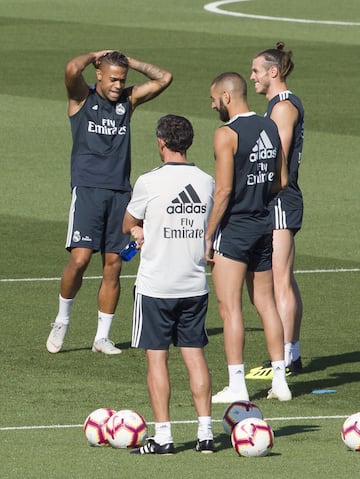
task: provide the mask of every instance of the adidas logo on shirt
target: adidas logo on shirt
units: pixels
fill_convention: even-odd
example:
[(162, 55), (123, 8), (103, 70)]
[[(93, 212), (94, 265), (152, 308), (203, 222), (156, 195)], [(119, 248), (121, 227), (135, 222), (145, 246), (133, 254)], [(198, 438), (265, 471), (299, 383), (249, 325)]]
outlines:
[(274, 148), (265, 130), (262, 130), (258, 139), (255, 144), (249, 157), (250, 162), (260, 161), (269, 159), (276, 158), (277, 154), (277, 148)]
[(269, 182), (272, 182), (274, 179), (274, 173), (270, 167), (269, 169), (269, 164), (268, 160), (276, 158), (277, 154), (277, 148), (273, 146), (270, 139), (264, 129), (260, 133), (259, 137), (255, 144), (249, 157), (249, 161), (256, 164), (256, 173), (252, 172), (247, 175), (247, 185), (252, 186)]
[(202, 204), (200, 198), (191, 184), (188, 184), (178, 195), (175, 199), (172, 200), (171, 205), (168, 206), (166, 210), (168, 214), (201, 213), (205, 213), (207, 208), (206, 204)]

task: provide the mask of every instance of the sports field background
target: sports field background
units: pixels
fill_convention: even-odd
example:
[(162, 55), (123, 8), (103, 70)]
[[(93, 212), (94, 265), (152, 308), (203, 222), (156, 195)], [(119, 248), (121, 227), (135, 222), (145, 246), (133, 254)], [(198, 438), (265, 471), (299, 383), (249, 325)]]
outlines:
[[(359, 137), (360, 7), (358, 0), (302, 0), (257, 0), (230, 3), (219, 8), (229, 12), (282, 18), (277, 20), (221, 15), (204, 10), (205, 1), (195, 0), (131, 0), (123, 1), (65, 0), (0, 0), (1, 101), (0, 182), (0, 303), (1, 323), (0, 346), (1, 372), (0, 405), (1, 479), (43, 478), (138, 477), (240, 477), (309, 478), (316, 473), (319, 478), (355, 477), (359, 470), (359, 455), (347, 451), (340, 438), (340, 427), (346, 416), (360, 410), (359, 293), (360, 255), (359, 222), (360, 141)], [(75, 304), (70, 329), (61, 354), (49, 355), (44, 346), (57, 310), (59, 278), (68, 256), (64, 249), (70, 193), (69, 180), (70, 129), (66, 113), (66, 94), (63, 81), (65, 63), (73, 56), (112, 47), (141, 60), (157, 64), (174, 72), (174, 82), (163, 95), (136, 110), (132, 122), (133, 178), (159, 164), (154, 133), (157, 118), (167, 113), (185, 114), (194, 124), (195, 140), (188, 158), (213, 175), (212, 135), (219, 123), (218, 114), (210, 109), (209, 86), (215, 76), (225, 70), (237, 70), (248, 78), (253, 54), (273, 46), (280, 39), (294, 52), (295, 69), (287, 84), (302, 99), (305, 109), (305, 144), (299, 177), (305, 200), (304, 227), (297, 237), (296, 271), (304, 302), (302, 355), (306, 373), (289, 381), (295, 399), (288, 404), (265, 400), (269, 381), (247, 381), (251, 399), (258, 404), (276, 433), (272, 456), (256, 459), (237, 458), (223, 432), (220, 421), (224, 406), (214, 405), (213, 416), (218, 452), (209, 458), (191, 451), (196, 437), (195, 417), (185, 371), (177, 350), (171, 350), (173, 436), (179, 453), (172, 457), (133, 457), (126, 451), (88, 447), (80, 427), (87, 415), (97, 407), (135, 408), (146, 417), (152, 434), (152, 416), (146, 390), (144, 352), (130, 349), (132, 291), (138, 258), (123, 268), (122, 295), (110, 337), (124, 350), (122, 355), (112, 358), (94, 354), (90, 350), (96, 327), (96, 296), (101, 270), (99, 257), (94, 258)], [(208, 320), (210, 343), (206, 350), (215, 392), (226, 385), (227, 377), (220, 321), (212, 292)], [(261, 324), (245, 295), (247, 339), (246, 368), (258, 366), (267, 356)], [(266, 98), (256, 95), (249, 80), (249, 106), (262, 115), (266, 108)], [(143, 80), (142, 75), (130, 71), (128, 84)], [(90, 82), (96, 78), (90, 67), (85, 71)], [(318, 389), (336, 390), (328, 394), (312, 394)]]

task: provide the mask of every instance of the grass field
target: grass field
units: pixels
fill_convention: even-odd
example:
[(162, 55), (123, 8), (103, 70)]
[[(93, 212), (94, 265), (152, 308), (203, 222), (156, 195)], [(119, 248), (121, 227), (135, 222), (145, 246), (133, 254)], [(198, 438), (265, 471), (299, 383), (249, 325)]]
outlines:
[[(359, 283), (360, 267), (359, 202), (360, 150), (358, 109), (359, 85), (360, 8), (358, 0), (327, 1), (259, 0), (231, 3), (218, 7), (235, 14), (275, 17), (279, 20), (219, 14), (204, 10), (205, 0), (153, 0), (81, 0), (0, 0), (0, 49), (2, 54), (0, 172), (1, 190), (0, 213), (0, 294), (1, 328), (0, 342), (1, 376), (0, 403), (1, 479), (62, 479), (147, 477), (151, 478), (268, 477), (283, 479), (358, 477), (360, 455), (347, 450), (340, 439), (340, 426), (347, 416), (360, 410)], [(237, 458), (220, 423), (224, 407), (217, 405), (212, 408), (218, 453), (205, 457), (192, 451), (196, 433), (195, 415), (190, 396), (186, 373), (177, 350), (171, 350), (173, 436), (179, 453), (172, 457), (133, 457), (127, 451), (88, 447), (80, 427), (88, 414), (99, 407), (134, 408), (145, 416), (152, 434), (152, 417), (146, 389), (144, 353), (130, 348), (132, 291), (138, 258), (123, 267), (122, 294), (111, 336), (124, 351), (119, 357), (105, 357), (90, 353), (96, 326), (96, 296), (101, 272), (100, 258), (95, 256), (74, 306), (71, 325), (62, 353), (49, 356), (44, 345), (56, 313), (60, 274), (68, 258), (64, 249), (69, 201), (69, 158), (71, 143), (63, 78), (65, 62), (78, 54), (108, 48), (118, 49), (138, 59), (158, 64), (174, 72), (174, 82), (162, 96), (136, 110), (132, 123), (133, 151), (133, 178), (159, 164), (153, 132), (158, 118), (165, 113), (185, 114), (194, 124), (196, 138), (188, 158), (213, 174), (212, 134), (220, 121), (210, 107), (209, 83), (220, 72), (234, 69), (249, 77), (252, 55), (282, 40), (294, 51), (295, 68), (287, 85), (302, 98), (306, 112), (305, 143), (300, 179), (305, 201), (304, 227), (297, 237), (296, 271), (304, 302), (302, 355), (306, 373), (289, 381), (295, 399), (287, 404), (265, 400), (269, 381), (247, 381), (251, 399), (257, 403), (276, 434), (273, 453), (265, 458)], [(214, 297), (211, 293), (208, 326), (210, 341), (207, 351), (214, 391), (226, 385), (227, 375), (221, 326)], [(245, 297), (247, 339), (246, 362), (247, 371), (267, 358), (263, 331), (259, 320)], [(251, 108), (262, 114), (267, 106), (264, 98), (255, 94), (249, 81), (249, 101)], [(335, 393), (316, 395), (311, 391), (331, 388)], [(129, 72), (129, 82), (142, 80), (138, 74)], [(95, 79), (90, 68), (89, 79)]]

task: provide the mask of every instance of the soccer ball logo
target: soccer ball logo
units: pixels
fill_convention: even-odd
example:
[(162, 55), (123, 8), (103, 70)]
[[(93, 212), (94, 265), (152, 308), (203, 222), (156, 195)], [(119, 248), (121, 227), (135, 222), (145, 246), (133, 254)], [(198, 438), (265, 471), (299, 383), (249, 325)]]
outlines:
[(109, 446), (109, 443), (106, 437), (106, 424), (108, 420), (116, 411), (109, 408), (99, 408), (88, 415), (84, 423), (83, 427), (84, 433), (88, 441), (91, 446)]
[(272, 429), (267, 422), (259, 418), (246, 418), (235, 425), (232, 431), (231, 436), (232, 445), (239, 456), (267, 456), (273, 447), (274, 437)]
[(360, 411), (348, 417), (344, 422), (342, 426), (341, 432), (341, 436), (344, 443), (347, 447), (353, 451), (360, 451)]
[(145, 420), (140, 414), (132, 410), (120, 410), (111, 416), (106, 425), (106, 437), (111, 446), (115, 448), (134, 448), (143, 445), (147, 436), (147, 426)]
[(223, 428), (226, 434), (230, 435), (234, 426), (242, 420), (247, 418), (254, 417), (262, 419), (263, 416), (261, 411), (257, 405), (249, 401), (236, 401), (229, 405), (225, 410), (223, 414), (222, 421)]

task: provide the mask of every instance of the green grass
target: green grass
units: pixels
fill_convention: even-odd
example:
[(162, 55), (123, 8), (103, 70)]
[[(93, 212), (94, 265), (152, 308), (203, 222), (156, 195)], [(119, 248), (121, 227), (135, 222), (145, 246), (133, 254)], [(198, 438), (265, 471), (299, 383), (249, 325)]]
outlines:
[[(215, 15), (203, 10), (204, 1), (91, 0), (11, 1), (0, 0), (0, 49), (2, 53), (0, 169), (1, 173), (0, 232), (1, 390), (0, 438), (2, 449), (0, 472), (1, 479), (80, 479), (105, 475), (109, 479), (133, 477), (233, 477), (320, 478), (357, 477), (359, 456), (347, 450), (339, 437), (344, 417), (360, 410), (360, 358), (358, 332), (360, 247), (359, 224), (360, 210), (358, 184), (360, 178), (357, 92), (358, 86), (360, 28), (277, 22)], [(306, 111), (305, 144), (300, 179), (305, 201), (304, 227), (297, 237), (296, 269), (304, 303), (302, 350), (305, 373), (289, 380), (295, 399), (289, 403), (266, 401), (267, 381), (247, 381), (251, 399), (259, 405), (275, 432), (275, 446), (269, 458), (237, 458), (221, 428), (223, 406), (215, 405), (212, 411), (218, 452), (208, 458), (191, 451), (196, 434), (195, 416), (185, 370), (178, 351), (172, 348), (170, 364), (173, 386), (171, 405), (174, 438), (179, 452), (175, 457), (132, 457), (127, 451), (88, 447), (80, 426), (91, 411), (100, 407), (135, 408), (145, 416), (153, 433), (152, 416), (146, 389), (144, 352), (130, 349), (132, 293), (138, 258), (123, 267), (122, 293), (111, 335), (124, 351), (120, 357), (106, 357), (90, 353), (96, 322), (98, 279), (86, 279), (73, 308), (72, 322), (62, 353), (49, 356), (44, 345), (57, 309), (58, 279), (68, 257), (64, 249), (70, 193), (69, 180), (70, 129), (67, 118), (63, 70), (67, 59), (87, 51), (115, 47), (137, 58), (162, 65), (174, 73), (174, 82), (163, 95), (136, 110), (133, 120), (133, 177), (160, 164), (153, 135), (157, 118), (166, 113), (186, 114), (195, 127), (195, 139), (189, 158), (213, 174), (212, 134), (220, 121), (210, 107), (209, 82), (223, 70), (236, 70), (248, 77), (252, 55), (275, 44), (280, 39), (294, 52), (295, 68), (288, 85), (303, 99)], [(264, 15), (360, 22), (357, 0), (317, 1), (258, 0), (224, 6), (226, 10)], [(215, 392), (226, 384), (227, 376), (221, 325), (213, 292), (208, 315), (209, 344), (206, 350)], [(267, 357), (263, 331), (258, 317), (245, 296), (246, 340), (246, 368), (255, 367)], [(249, 81), (250, 107), (262, 114), (266, 109), (266, 99), (255, 94)], [(101, 275), (100, 257), (95, 257), (87, 272), (87, 278)], [(312, 395), (314, 389), (336, 389), (334, 394)], [(130, 71), (129, 82), (143, 80), (138, 74)], [(95, 78), (88, 70), (89, 81)]]

